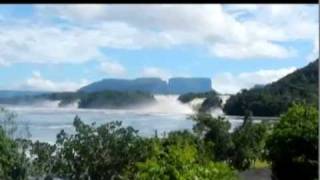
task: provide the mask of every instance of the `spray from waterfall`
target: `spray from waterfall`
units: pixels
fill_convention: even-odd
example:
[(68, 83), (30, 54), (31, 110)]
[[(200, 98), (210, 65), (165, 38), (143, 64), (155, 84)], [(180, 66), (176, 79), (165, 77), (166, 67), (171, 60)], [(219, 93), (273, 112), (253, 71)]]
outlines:
[(164, 113), (168, 114), (172, 113), (177, 114), (191, 114), (194, 112), (192, 108), (189, 105), (181, 103), (178, 99), (178, 96), (176, 95), (155, 95), (156, 102), (150, 105), (148, 105), (142, 108), (139, 108), (139, 111), (143, 111), (147, 113)]

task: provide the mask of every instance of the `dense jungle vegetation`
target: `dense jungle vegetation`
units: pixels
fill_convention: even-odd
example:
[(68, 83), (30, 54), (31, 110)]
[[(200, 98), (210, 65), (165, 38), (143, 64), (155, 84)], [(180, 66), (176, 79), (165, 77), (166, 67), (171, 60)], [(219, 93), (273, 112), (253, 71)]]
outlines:
[(286, 112), (291, 105), (295, 102), (304, 102), (318, 106), (318, 66), (319, 60), (316, 60), (305, 67), (301, 68), (277, 81), (267, 85), (263, 87), (258, 87), (247, 90), (243, 90), (235, 95), (231, 96), (227, 101), (223, 109), (226, 114), (231, 115), (244, 115), (246, 110), (250, 110), (254, 116), (278, 116), (282, 113)]

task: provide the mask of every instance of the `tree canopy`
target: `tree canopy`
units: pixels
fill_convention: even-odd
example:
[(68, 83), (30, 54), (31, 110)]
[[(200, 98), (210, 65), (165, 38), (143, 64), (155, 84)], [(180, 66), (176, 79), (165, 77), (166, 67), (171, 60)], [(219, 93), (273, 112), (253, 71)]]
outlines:
[(304, 102), (318, 106), (318, 59), (305, 67), (297, 70), (294, 72), (284, 77), (277, 81), (259, 88), (254, 88), (247, 90), (243, 90), (235, 95), (231, 96), (227, 101), (223, 109), (226, 114), (231, 115), (244, 115), (246, 110), (250, 110), (254, 116), (278, 116), (282, 113), (286, 112), (291, 105), (295, 102)]
[(272, 163), (272, 171), (274, 176), (281, 180), (284, 179), (299, 179), (312, 180), (318, 178), (318, 111), (315, 107), (299, 104), (295, 104), (286, 113), (282, 115), (280, 121), (275, 125), (271, 134), (266, 143), (266, 159)]

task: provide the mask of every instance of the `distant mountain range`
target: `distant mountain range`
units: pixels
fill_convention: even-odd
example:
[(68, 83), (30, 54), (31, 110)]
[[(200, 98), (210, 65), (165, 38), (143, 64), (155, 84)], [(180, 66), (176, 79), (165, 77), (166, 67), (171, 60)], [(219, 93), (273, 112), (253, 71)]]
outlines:
[(192, 92), (206, 92), (212, 90), (211, 84), (211, 80), (208, 78), (182, 78), (176, 77), (178, 78), (173, 78), (169, 79), (168, 83), (159, 78), (139, 78), (131, 80), (125, 79), (104, 79), (100, 81), (92, 83), (86, 86), (79, 89), (79, 92), (84, 92), (89, 93), (103, 91), (107, 90), (122, 91), (138, 91), (147, 92), (155, 94), (182, 94)]
[(208, 78), (173, 78), (169, 79), (168, 83), (158, 78), (138, 78), (133, 80), (123, 79), (106, 79), (93, 83), (81, 88), (75, 92), (44, 92), (22, 91), (0, 91), (0, 104), (8, 104), (15, 105), (19, 104), (24, 105), (41, 102), (45, 100), (55, 101), (59, 100), (59, 106), (64, 107), (79, 101), (79, 108), (120, 108), (138, 105), (144, 103), (151, 103), (155, 101), (153, 94), (182, 94), (191, 92), (198, 93), (212, 91), (211, 84), (211, 80)]

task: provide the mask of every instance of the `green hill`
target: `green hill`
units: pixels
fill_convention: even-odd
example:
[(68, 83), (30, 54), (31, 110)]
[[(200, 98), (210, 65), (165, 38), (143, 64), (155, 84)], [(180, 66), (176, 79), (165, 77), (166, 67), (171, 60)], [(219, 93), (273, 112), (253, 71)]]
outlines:
[(253, 115), (258, 116), (279, 116), (283, 112), (287, 110), (290, 105), (294, 102), (300, 101), (304, 101), (309, 104), (313, 104), (318, 106), (318, 59), (304, 67), (282, 78), (275, 82), (268, 84), (263, 87), (258, 88), (254, 88), (247, 90), (243, 90), (235, 95), (231, 96), (226, 103), (224, 107), (224, 112), (229, 115), (244, 115), (244, 111), (248, 110), (252, 111)]

